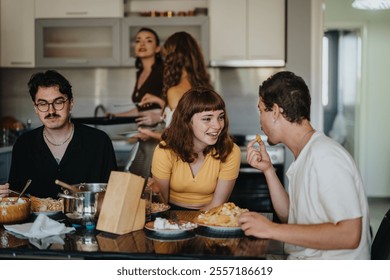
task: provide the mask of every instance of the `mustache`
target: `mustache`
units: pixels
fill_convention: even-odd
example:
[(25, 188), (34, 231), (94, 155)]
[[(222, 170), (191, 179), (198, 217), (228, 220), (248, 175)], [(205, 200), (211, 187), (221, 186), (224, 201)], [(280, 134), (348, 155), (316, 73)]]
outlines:
[(46, 117), (45, 115), (45, 119), (56, 117), (60, 117), (61, 116), (55, 113), (49, 113)]

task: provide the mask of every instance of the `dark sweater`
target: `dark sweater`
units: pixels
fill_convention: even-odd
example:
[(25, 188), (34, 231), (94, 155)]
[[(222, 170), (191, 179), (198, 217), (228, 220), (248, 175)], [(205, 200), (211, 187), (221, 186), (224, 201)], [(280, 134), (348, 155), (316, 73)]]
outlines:
[(14, 145), (12, 153), (12, 160), (9, 178), (10, 188), (14, 190), (20, 190), (25, 184), (28, 179), (32, 179), (32, 182), (26, 193), (39, 197), (50, 197), (57, 198), (57, 194), (61, 191), (60, 187), (55, 184), (55, 180), (58, 179), (69, 184), (90, 183), (107, 183), (112, 170), (116, 170), (117, 168), (115, 155), (111, 140), (105, 132), (82, 124), (75, 124), (73, 139), (70, 142), (59, 165), (44, 140), (43, 135), (43, 126), (39, 127), (20, 136)]

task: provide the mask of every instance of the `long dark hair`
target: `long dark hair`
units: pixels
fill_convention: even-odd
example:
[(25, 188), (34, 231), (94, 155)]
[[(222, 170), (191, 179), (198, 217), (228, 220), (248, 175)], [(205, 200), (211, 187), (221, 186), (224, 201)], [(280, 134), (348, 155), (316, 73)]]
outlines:
[(227, 115), (225, 103), (221, 96), (212, 89), (204, 87), (195, 87), (186, 92), (180, 100), (173, 114), (172, 121), (169, 127), (163, 132), (162, 137), (163, 142), (160, 142), (160, 147), (166, 149), (172, 149), (184, 162), (192, 162), (197, 158), (197, 154), (193, 150), (193, 141), (194, 135), (191, 120), (194, 114), (206, 111), (211, 111), (222, 110), (225, 112), (224, 117), (224, 126), (215, 145), (207, 147), (203, 152), (205, 155), (213, 151), (212, 157), (219, 159), (223, 162), (226, 161), (227, 156), (231, 153), (234, 143), (228, 131), (229, 127), (229, 120)]
[[(153, 29), (147, 27), (143, 27), (137, 32), (136, 36), (141, 32), (148, 32), (152, 34), (155, 38), (156, 42), (156, 46), (160, 46), (160, 39), (158, 35)], [(163, 60), (160, 52), (159, 52), (155, 54), (155, 64), (159, 64), (163, 63)], [(135, 63), (135, 67), (138, 69), (142, 69), (143, 67), (141, 59), (138, 57), (137, 56)]]
[(163, 48), (163, 52), (165, 57), (164, 64), (164, 78), (162, 94), (166, 98), (168, 89), (179, 84), (182, 74), (184, 68), (187, 73), (189, 81), (192, 87), (199, 86), (204, 86), (212, 89), (212, 87), (203, 54), (198, 43), (189, 33), (183, 31), (181, 32), (177, 32), (171, 35), (165, 42)]

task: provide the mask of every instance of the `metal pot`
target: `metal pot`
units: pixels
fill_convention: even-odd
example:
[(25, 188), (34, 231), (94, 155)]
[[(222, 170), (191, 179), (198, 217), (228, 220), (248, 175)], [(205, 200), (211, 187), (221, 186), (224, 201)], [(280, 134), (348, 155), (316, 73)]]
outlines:
[(91, 225), (94, 226), (98, 219), (100, 212), (101, 207), (104, 197), (107, 185), (106, 183), (84, 183), (86, 184), (72, 185), (80, 189), (80, 191), (68, 194), (68, 192), (64, 193), (59, 193), (58, 196), (64, 200), (64, 213), (70, 222), (77, 225), (82, 225), (87, 226)]

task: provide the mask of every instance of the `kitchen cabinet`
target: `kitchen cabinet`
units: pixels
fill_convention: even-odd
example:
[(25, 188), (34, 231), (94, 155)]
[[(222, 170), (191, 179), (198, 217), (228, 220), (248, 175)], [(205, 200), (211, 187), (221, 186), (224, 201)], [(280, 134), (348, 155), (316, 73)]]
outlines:
[(37, 66), (49, 67), (83, 67), (106, 66), (116, 66), (120, 65), (120, 18), (78, 19), (40, 19), (36, 20), (35, 28), (36, 38), (36, 62)]
[(10, 147), (6, 147), (4, 148), (0, 148), (1, 149), (0, 154), (0, 184), (3, 184), (7, 182), (8, 180), (9, 173), (11, 164), (12, 152), (12, 148)]
[(34, 1), (30, 0), (1, 0), (1, 60), (1, 67), (33, 67), (35, 64), (35, 48), (34, 25)]
[(263, 66), (280, 67), (285, 65), (286, 57), (286, 0), (209, 0), (210, 34), (210, 62), (211, 66), (232, 66), (243, 67), (248, 66), (259, 67)]
[(69, 18), (92, 17), (96, 18), (113, 17), (124, 17), (124, 4), (123, 0), (35, 0), (35, 18)]
[(135, 16), (122, 19), (122, 65), (134, 66), (135, 60), (134, 53), (133, 53), (135, 38), (136, 34), (140, 28), (146, 26), (156, 31), (160, 39), (160, 45), (162, 46), (167, 38), (174, 33), (180, 31), (185, 31), (192, 35), (199, 44), (202, 49), (206, 62), (208, 62), (209, 52), (209, 18), (206, 16), (200, 16), (168, 17), (142, 17)]
[(135, 38), (136, 34), (141, 27), (147, 26), (155, 30), (159, 35), (161, 45), (163, 45), (166, 39), (175, 32), (180, 31), (185, 31), (191, 34), (200, 44), (205, 57), (206, 63), (208, 60), (209, 38), (209, 20), (207, 16), (178, 17), (171, 18), (163, 17), (162, 18), (133, 16), (125, 18), (104, 18), (94, 19), (90, 18), (80, 19), (37, 19), (35, 24), (36, 44), (36, 65), (40, 67), (95, 67), (126, 66), (133, 67), (135, 63), (135, 58), (133, 52)]

